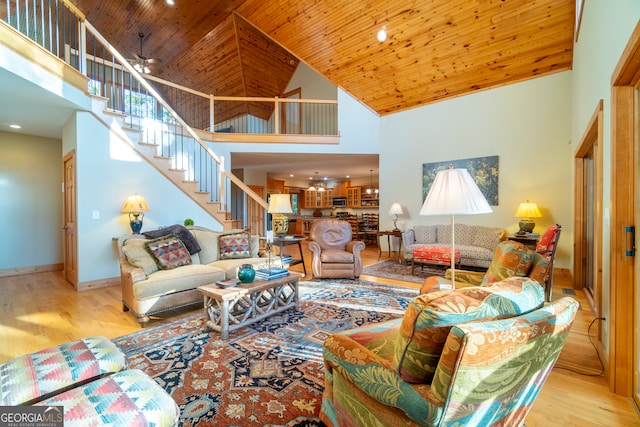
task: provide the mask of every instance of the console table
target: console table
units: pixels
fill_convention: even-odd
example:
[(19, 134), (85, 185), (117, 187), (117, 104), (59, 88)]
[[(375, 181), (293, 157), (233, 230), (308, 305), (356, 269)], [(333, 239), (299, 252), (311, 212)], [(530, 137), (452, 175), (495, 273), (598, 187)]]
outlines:
[(241, 284), (232, 288), (220, 288), (215, 284), (204, 285), (197, 288), (203, 295), (204, 301), (204, 310), (205, 326), (220, 333), (222, 338), (227, 339), (230, 331), (237, 329), (293, 307), (297, 306), (299, 295), (298, 289), (299, 279), (304, 275), (291, 271), (289, 276), (271, 280), (256, 279), (251, 283)]

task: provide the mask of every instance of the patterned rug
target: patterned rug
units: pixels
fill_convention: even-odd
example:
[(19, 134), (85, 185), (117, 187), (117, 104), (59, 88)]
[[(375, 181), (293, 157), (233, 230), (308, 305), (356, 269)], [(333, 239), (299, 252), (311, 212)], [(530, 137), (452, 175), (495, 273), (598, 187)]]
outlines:
[(323, 425), (318, 419), (324, 382), (324, 376), (321, 349), (324, 339), (332, 333), (372, 323), (385, 321), (403, 315), (409, 300), (417, 295), (417, 290), (382, 285), (356, 280), (334, 280), (301, 282), (299, 307), (273, 316), (263, 321), (231, 332), (228, 340), (222, 340), (218, 333), (204, 331), (201, 313), (161, 326), (150, 328), (112, 340), (127, 354), (130, 368), (139, 368), (157, 381), (175, 400), (181, 411), (180, 426), (305, 426), (310, 427)]
[(407, 281), (417, 283), (423, 283), (425, 278), (433, 276), (444, 276), (447, 266), (430, 266), (426, 265), (422, 266), (416, 265), (412, 276), (411, 271), (411, 264), (400, 263), (394, 259), (390, 259), (382, 261), (364, 268), (362, 274), (378, 277), (388, 278)]

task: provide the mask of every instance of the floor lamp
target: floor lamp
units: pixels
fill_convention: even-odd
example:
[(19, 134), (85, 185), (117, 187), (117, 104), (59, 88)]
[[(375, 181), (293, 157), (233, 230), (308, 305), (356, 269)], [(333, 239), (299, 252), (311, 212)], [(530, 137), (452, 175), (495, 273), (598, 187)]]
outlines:
[(455, 215), (466, 215), (488, 213), (493, 211), (467, 170), (462, 168), (457, 169), (451, 168), (438, 172), (420, 211), (420, 215), (430, 216), (439, 215), (451, 215), (451, 258), (452, 286), (455, 290)]

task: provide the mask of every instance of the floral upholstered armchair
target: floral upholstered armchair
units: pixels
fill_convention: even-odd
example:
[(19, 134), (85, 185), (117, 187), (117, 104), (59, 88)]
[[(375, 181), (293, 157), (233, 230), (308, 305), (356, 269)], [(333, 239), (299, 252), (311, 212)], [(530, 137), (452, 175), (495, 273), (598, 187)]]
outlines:
[(560, 354), (579, 305), (572, 298), (563, 298), (544, 306), (544, 291), (538, 283), (528, 278), (513, 277), (486, 287), (472, 287), (421, 295), (411, 302), (403, 318), (359, 328), (332, 335), (324, 343), (325, 386), (320, 417), (327, 426), (460, 426), (521, 425)]

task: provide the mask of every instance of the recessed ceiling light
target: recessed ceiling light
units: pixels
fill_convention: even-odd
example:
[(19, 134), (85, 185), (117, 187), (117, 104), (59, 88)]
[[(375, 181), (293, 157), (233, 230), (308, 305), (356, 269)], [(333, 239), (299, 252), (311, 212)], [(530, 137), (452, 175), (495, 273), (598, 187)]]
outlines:
[(175, 1), (173, 0), (166, 0), (166, 2), (167, 4), (172, 6), (175, 5)]
[(387, 35), (386, 30), (387, 29), (383, 28), (379, 30), (377, 34), (377, 39), (379, 42), (383, 42), (387, 39)]
[(288, 176), (293, 177), (294, 177), (294, 174), (291, 174)]
[(9, 124), (10, 128), (17, 129), (21, 129), (21, 126), (17, 124), (10, 124), (10, 126)]

